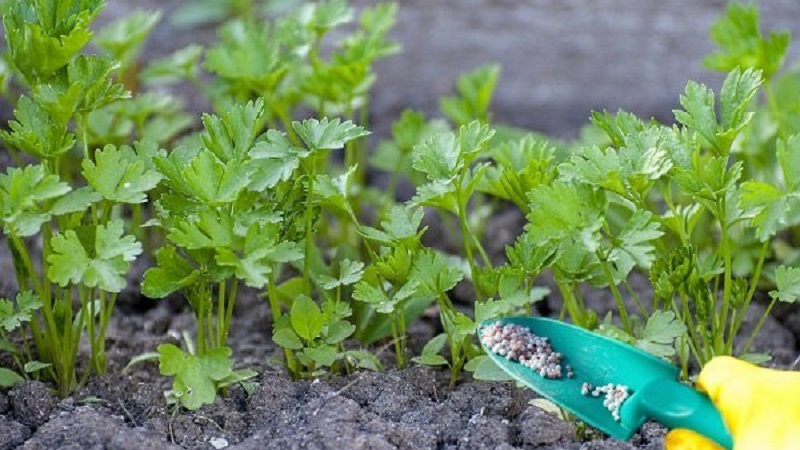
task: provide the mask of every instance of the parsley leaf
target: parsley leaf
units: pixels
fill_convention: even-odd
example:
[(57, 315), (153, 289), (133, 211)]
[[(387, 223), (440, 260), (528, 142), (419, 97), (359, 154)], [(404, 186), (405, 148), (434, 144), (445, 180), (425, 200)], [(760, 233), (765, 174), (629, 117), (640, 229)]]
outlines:
[(90, 186), (100, 193), (108, 200), (120, 203), (144, 203), (147, 199), (147, 192), (155, 188), (162, 177), (158, 172), (147, 168), (144, 160), (137, 157), (133, 150), (127, 146), (117, 147), (109, 144), (102, 149), (95, 152), (95, 162), (85, 158), (82, 164), (83, 169), (82, 173)]
[(57, 199), (70, 191), (70, 187), (55, 175), (48, 174), (46, 169), (40, 165), (31, 165), (23, 168), (9, 168), (6, 174), (0, 174), (0, 219), (5, 233), (24, 237), (36, 234), (40, 229), (42, 224), (50, 220), (51, 214), (46, 205), (47, 201)]
[(6, 332), (10, 332), (17, 328), (24, 323), (32, 320), (34, 312), (42, 307), (42, 302), (39, 296), (30, 291), (23, 291), (18, 293), (14, 302), (7, 299), (0, 299), (0, 328), (3, 328)]
[(793, 303), (800, 299), (800, 268), (781, 266), (775, 270), (775, 278), (777, 289), (772, 291), (769, 293), (772, 298), (788, 303)]
[(354, 261), (347, 259), (340, 261), (339, 274), (336, 278), (323, 274), (319, 274), (319, 281), (322, 288), (326, 290), (332, 290), (342, 286), (350, 285), (356, 283), (362, 278), (364, 271), (364, 263), (360, 261)]
[(308, 119), (301, 122), (293, 122), (292, 127), (310, 150), (335, 149), (341, 149), (348, 142), (371, 134), (363, 128), (354, 124), (350, 121), (341, 122), (339, 118), (331, 120), (325, 117), (320, 120), (316, 119)]
[(71, 283), (81, 283), (88, 287), (98, 287), (107, 292), (120, 292), (127, 283), (125, 276), (132, 261), (141, 253), (142, 247), (133, 236), (123, 236), (123, 220), (114, 220), (105, 225), (99, 225), (93, 229), (93, 236), (89, 236), (88, 242), (84, 245), (74, 230), (68, 230), (63, 233), (55, 235), (51, 240), (52, 252), (47, 259), (49, 266), (47, 274), (49, 279), (63, 287)]
[(211, 349), (201, 356), (189, 354), (172, 344), (162, 344), (157, 347), (159, 355), (159, 369), (161, 374), (165, 376), (174, 376), (173, 389), (176, 392), (182, 406), (190, 410), (195, 410), (206, 404), (210, 404), (214, 401), (219, 382), (232, 374), (231, 348), (225, 347), (219, 347)]

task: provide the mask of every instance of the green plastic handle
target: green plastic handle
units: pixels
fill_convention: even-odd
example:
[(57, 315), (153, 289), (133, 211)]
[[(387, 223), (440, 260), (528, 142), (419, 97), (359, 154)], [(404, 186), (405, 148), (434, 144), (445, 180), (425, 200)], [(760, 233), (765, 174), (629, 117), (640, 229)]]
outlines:
[(621, 415), (623, 425), (628, 421), (640, 421), (643, 416), (653, 419), (670, 429), (682, 428), (692, 430), (715, 442), (727, 450), (731, 450), (733, 446), (733, 439), (726, 426), (720, 413), (711, 401), (708, 396), (690, 387), (676, 381), (667, 379), (656, 379), (637, 391), (623, 404)]

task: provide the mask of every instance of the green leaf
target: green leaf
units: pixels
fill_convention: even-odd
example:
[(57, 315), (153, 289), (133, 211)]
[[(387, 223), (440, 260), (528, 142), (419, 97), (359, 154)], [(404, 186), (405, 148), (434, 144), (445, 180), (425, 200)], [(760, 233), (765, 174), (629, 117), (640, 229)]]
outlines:
[(772, 185), (756, 181), (747, 181), (742, 184), (742, 191), (740, 199), (740, 205), (744, 208), (753, 208), (755, 212), (751, 222), (757, 229), (756, 235), (762, 242), (769, 239), (785, 226), (789, 209), (786, 195), (780, 190)]
[(47, 202), (62, 196), (70, 191), (69, 185), (60, 181), (56, 175), (48, 174), (47, 170), (41, 165), (30, 165), (21, 169), (17, 168), (9, 168), (6, 174), (0, 174), (0, 219), (3, 224), (4, 233), (20, 236), (30, 236), (36, 234), (44, 223), (50, 220), (51, 215), (46, 206)]
[(393, 205), (387, 214), (386, 218), (381, 221), (381, 230), (369, 227), (363, 227), (359, 230), (362, 235), (367, 238), (385, 245), (416, 240), (425, 230), (419, 230), (424, 214), (423, 209), (418, 207), (410, 207), (397, 205)]
[(776, 156), (780, 166), (787, 192), (797, 192), (800, 185), (800, 135), (794, 135), (786, 139), (778, 139), (776, 146)]
[(311, 10), (311, 14), (307, 21), (306, 26), (313, 29), (321, 36), (336, 27), (351, 21), (353, 17), (353, 9), (349, 7), (345, 0), (329, 0), (316, 3)]
[(343, 212), (355, 220), (353, 211), (349, 200), (350, 196), (350, 179), (355, 171), (356, 166), (351, 166), (346, 172), (334, 178), (326, 174), (317, 175), (314, 182), (314, 189), (312, 198), (315, 203), (321, 206), (326, 207)]
[(302, 338), (308, 341), (311, 341), (319, 336), (322, 332), (325, 320), (321, 310), (313, 300), (307, 296), (302, 295), (295, 299), (292, 305), (290, 314), (291, 324), (295, 332)]
[(284, 263), (302, 260), (304, 256), (303, 249), (297, 243), (290, 241), (281, 241), (277, 227), (254, 224), (248, 229), (244, 242), (244, 246), (240, 254), (229, 248), (216, 248), (216, 260), (219, 265), (233, 267), (237, 278), (244, 280), (246, 285), (251, 287), (262, 288), (268, 283), (268, 277), (276, 263)]
[(646, 125), (634, 114), (620, 110), (614, 115), (606, 111), (601, 112), (595, 111), (591, 112), (591, 123), (603, 130), (610, 140), (613, 147), (619, 148), (624, 146), (627, 136), (635, 134), (644, 130)]
[(581, 243), (587, 252), (594, 252), (599, 245), (599, 238), (597, 234), (602, 224), (601, 216), (603, 212), (600, 206), (601, 201), (594, 192), (586, 186), (570, 184), (560, 181), (555, 181), (551, 186), (544, 185), (536, 187), (528, 193), (530, 207), (528, 231), (540, 242), (553, 241), (557, 242), (566, 239), (574, 240)]
[(171, 344), (161, 344), (156, 348), (160, 355), (159, 362), (160, 373), (165, 376), (174, 376), (173, 390), (178, 392), (181, 405), (190, 410), (195, 410), (203, 405), (213, 403), (216, 396), (217, 383), (232, 374), (231, 348), (225, 347), (219, 347), (209, 350), (202, 356), (191, 355)]
[(330, 120), (326, 117), (320, 120), (314, 119), (308, 119), (301, 122), (293, 122), (292, 127), (310, 150), (333, 149), (341, 149), (350, 141), (369, 135), (370, 133), (363, 128), (352, 123), (351, 121), (341, 122), (339, 118)]
[(303, 345), (300, 339), (297, 335), (292, 329), (288, 328), (281, 328), (276, 330), (273, 334), (272, 338), (275, 343), (284, 348), (292, 350), (299, 350), (303, 348)]
[(354, 333), (356, 329), (356, 326), (345, 320), (337, 320), (329, 325), (327, 329), (325, 342), (332, 345), (337, 344), (343, 341)]
[(262, 22), (233, 20), (228, 22), (220, 28), (219, 35), (220, 41), (208, 51), (204, 65), (207, 70), (229, 83), (227, 87), (233, 94), (240, 96), (250, 94), (264, 95), (272, 91), (285, 74), (286, 70), (280, 56), (280, 42), (276, 39), (271, 38), (268, 28)]
[(496, 147), (492, 152), (492, 158), (496, 165), (488, 168), (486, 172), (485, 179), (479, 189), (492, 195), (514, 202), (522, 211), (527, 212), (529, 202), (525, 194), (537, 186), (551, 183), (556, 174), (553, 163), (554, 157), (554, 148), (547, 140), (537, 138), (529, 134), (521, 139), (508, 142)]
[(337, 353), (335, 347), (328, 345), (322, 345), (324, 346), (305, 348), (303, 351), (304, 354), (318, 364), (326, 367), (331, 365), (337, 360)]
[(438, 335), (434, 337), (426, 343), (422, 350), (421, 355), (434, 355), (438, 354), (442, 351), (448, 340), (448, 335), (443, 333)]
[(352, 261), (348, 259), (343, 259), (340, 264), (338, 278), (334, 278), (322, 275), (320, 275), (320, 284), (323, 289), (328, 290), (336, 289), (337, 287), (350, 285), (359, 281), (362, 277), (364, 273), (364, 263), (359, 261)]
[(0, 387), (5, 388), (11, 388), (17, 383), (24, 380), (24, 378), (12, 370), (4, 367), (0, 367)]
[(596, 146), (582, 149), (578, 154), (571, 156), (568, 161), (559, 165), (558, 169), (562, 179), (569, 181), (574, 180), (603, 188), (619, 194), (627, 194), (626, 188), (622, 179), (622, 164), (616, 150), (612, 148), (602, 149)]
[(382, 365), (380, 361), (372, 352), (364, 350), (348, 350), (341, 355), (357, 367), (374, 371), (382, 371)]
[(91, 205), (100, 201), (103, 199), (102, 194), (93, 190), (89, 186), (85, 186), (67, 193), (54, 202), (49, 212), (54, 216), (58, 216), (86, 211)]
[(457, 124), (465, 124), (476, 119), (487, 124), (492, 119), (488, 110), (500, 72), (500, 65), (483, 65), (468, 73), (459, 76), (456, 85), (457, 95), (443, 98), (440, 102), (440, 108), (443, 114)]
[(157, 186), (162, 177), (157, 171), (148, 169), (144, 161), (138, 158), (130, 147), (124, 146), (119, 148), (110, 144), (95, 152), (94, 162), (90, 159), (84, 159), (82, 165), (82, 173), (90, 186), (108, 200), (119, 203), (144, 203), (147, 199), (147, 193)]
[(243, 387), (248, 394), (251, 395), (254, 389), (249, 390), (244, 382), (258, 376), (258, 372), (248, 369), (244, 369), (242, 370), (232, 371), (230, 374), (216, 383), (217, 389), (219, 389), (238, 383), (242, 383)]
[(183, 179), (197, 200), (210, 205), (216, 205), (234, 202), (238, 195), (250, 182), (250, 175), (245, 165), (241, 161), (233, 160), (223, 164), (211, 151), (201, 151), (182, 172)]
[[(482, 355), (470, 360), (465, 367), (466, 370), (472, 369), (474, 379), (486, 381), (509, 381), (514, 379), (511, 376), (494, 363), (488, 356)], [(468, 365), (470, 369), (466, 369)]]
[(38, 361), (28, 361), (23, 368), (26, 373), (33, 373), (52, 366), (52, 364)]
[(800, 268), (789, 267), (783, 266), (779, 266), (775, 271), (775, 280), (777, 289), (770, 292), (770, 297), (786, 303), (795, 303), (800, 297)]
[(200, 211), (197, 217), (192, 217), (185, 220), (177, 221), (167, 236), (172, 242), (181, 247), (188, 249), (210, 248), (231, 246), (236, 238), (234, 231), (234, 219), (230, 216), (229, 209), (215, 208), (208, 208)]
[(756, 93), (761, 83), (761, 72), (751, 69), (741, 70), (737, 67), (731, 71), (725, 80), (720, 92), (720, 100), (721, 124), (722, 129), (729, 133), (741, 130), (751, 119), (753, 112), (747, 112), (747, 106)]
[(416, 257), (412, 270), (411, 279), (419, 283), (419, 294), (432, 297), (436, 297), (445, 293), (454, 287), (463, 277), (461, 270), (451, 264), (438, 252), (431, 250), (425, 250)]
[(35, 7), (28, 2), (13, 2), (4, 11), (3, 22), (11, 58), (15, 66), (23, 73), (29, 84), (33, 84), (36, 79), (45, 79), (64, 66), (91, 40), (92, 33), (89, 27), (104, 5), (103, 0), (66, 0), (58, 2), (37, 2)]
[(716, 146), (717, 120), (715, 105), (715, 97), (713, 92), (705, 86), (697, 83), (693, 81), (689, 81), (686, 86), (685, 91), (680, 97), (680, 103), (685, 110), (675, 110), (674, 113), (677, 121), (696, 132), (706, 141), (708, 145)]
[(8, 122), (9, 131), (0, 130), (0, 137), (9, 146), (41, 159), (49, 159), (64, 154), (75, 146), (75, 136), (68, 131), (66, 122), (57, 120), (53, 117), (38, 103), (23, 95), (19, 98), (14, 113), (15, 119)]
[(83, 89), (81, 102), (78, 108), (78, 112), (88, 112), (121, 99), (130, 98), (130, 93), (126, 91), (123, 85), (113, 81), (111, 74), (118, 66), (117, 62), (109, 58), (104, 58), (92, 55), (86, 56), (80, 55), (67, 66), (69, 83), (80, 83)]
[(113, 55), (115, 59), (126, 65), (131, 64), (136, 58), (143, 44), (162, 16), (160, 11), (149, 11), (137, 10), (124, 17), (107, 24), (97, 35), (94, 41), (97, 45)]
[(711, 28), (711, 37), (720, 48), (717, 52), (711, 54), (705, 58), (704, 62), (707, 67), (722, 71), (729, 71), (737, 67), (757, 69), (763, 71), (765, 77), (768, 81), (782, 66), (790, 41), (790, 34), (786, 32), (770, 32), (767, 36), (763, 36), (759, 27), (759, 19), (758, 6), (754, 4), (744, 4), (736, 2), (732, 2), (727, 5), (726, 14), (719, 19)]
[(383, 289), (375, 286), (366, 281), (362, 280), (356, 284), (352, 296), (355, 300), (372, 305), (377, 308), (377, 312), (386, 313), (392, 312), (394, 308), (394, 304)]
[(453, 133), (442, 133), (432, 136), (414, 147), (413, 154), (413, 168), (426, 174), (429, 180), (433, 182), (452, 179), (463, 164), (460, 158), (460, 148)]
[(655, 311), (648, 319), (640, 338), (636, 341), (636, 346), (656, 356), (664, 358), (669, 358), (675, 354), (675, 348), (674, 343), (676, 339), (682, 336), (686, 333), (686, 327), (675, 315), (672, 311)]
[(660, 237), (664, 234), (659, 228), (659, 224), (652, 220), (652, 214), (647, 211), (638, 210), (630, 217), (617, 237), (620, 241), (618, 245), (611, 253), (610, 259), (619, 263), (625, 259), (629, 259), (635, 264), (644, 269), (648, 269), (655, 258), (654, 253), (654, 246), (652, 242)]
[(250, 151), (250, 155), (253, 159), (251, 165), (255, 167), (250, 188), (257, 191), (274, 188), (279, 182), (289, 180), (300, 165), (300, 160), (309, 154), (302, 148), (294, 147), (283, 132), (275, 130), (268, 130), (265, 134), (263, 139), (256, 143)]
[(0, 299), (0, 327), (9, 332), (19, 327), (24, 323), (31, 321), (34, 312), (42, 307), (42, 302), (39, 296), (30, 291), (23, 291), (18, 293), (14, 303), (7, 299)]
[(133, 236), (123, 236), (123, 220), (114, 220), (105, 225), (98, 225), (94, 230), (93, 240), (85, 247), (74, 230), (68, 230), (63, 233), (55, 235), (51, 240), (52, 252), (47, 259), (49, 266), (47, 274), (49, 279), (63, 287), (70, 283), (81, 283), (88, 287), (97, 287), (108, 292), (120, 292), (127, 283), (125, 276), (132, 261), (141, 253), (142, 247)]
[(200, 274), (191, 264), (179, 255), (174, 247), (168, 245), (159, 249), (156, 255), (157, 266), (149, 268), (144, 274), (141, 286), (143, 295), (152, 298), (163, 298), (170, 294), (182, 288), (190, 286), (196, 281)]
[(448, 335), (443, 333), (430, 339), (423, 348), (420, 356), (413, 358), (416, 363), (429, 366), (448, 365), (450, 364), (444, 357), (439, 354), (447, 343), (448, 341)]
[(429, 354), (427, 355), (422, 355), (413, 358), (413, 361), (419, 364), (429, 366), (434, 366), (449, 365), (447, 359), (440, 355), (436, 354)]
[(245, 104), (234, 104), (220, 116), (204, 114), (202, 119), (206, 130), (202, 137), (205, 147), (210, 150), (222, 161), (226, 163), (234, 159), (243, 159), (250, 151), (263, 125), (263, 118), (265, 111), (263, 99), (259, 99), (254, 102), (250, 101)]
[(163, 58), (152, 61), (143, 69), (140, 75), (144, 82), (150, 84), (168, 84), (180, 82), (182, 80), (196, 78), (199, 67), (199, 61), (205, 51), (201, 45), (192, 44), (180, 49), (169, 55)]

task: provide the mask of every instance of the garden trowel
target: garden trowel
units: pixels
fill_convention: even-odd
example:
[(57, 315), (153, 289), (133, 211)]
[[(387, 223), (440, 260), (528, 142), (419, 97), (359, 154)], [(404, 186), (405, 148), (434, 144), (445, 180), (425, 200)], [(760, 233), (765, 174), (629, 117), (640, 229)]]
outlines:
[[(604, 337), (581, 328), (551, 319), (528, 317), (516, 317), (486, 321), (479, 330), (492, 323), (515, 324), (527, 328), (535, 335), (548, 338), (554, 350), (563, 354), (563, 364), (571, 366), (572, 377), (548, 379), (517, 361), (510, 360), (484, 347), (490, 358), (503, 370), (520, 382), (588, 424), (617, 439), (628, 440), (648, 420), (654, 420), (671, 429), (682, 428), (693, 430), (729, 450), (733, 447), (732, 438), (719, 412), (705, 394), (678, 381), (678, 368), (641, 350), (621, 342)], [(615, 420), (601, 399), (581, 392), (585, 383), (600, 387), (610, 383), (627, 386), (630, 394), (619, 409), (620, 421)]]

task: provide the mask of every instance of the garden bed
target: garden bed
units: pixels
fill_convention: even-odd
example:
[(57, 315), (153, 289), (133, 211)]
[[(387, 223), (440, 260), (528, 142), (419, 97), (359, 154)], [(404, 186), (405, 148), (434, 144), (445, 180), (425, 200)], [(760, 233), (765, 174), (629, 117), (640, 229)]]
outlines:
[[(26, 450), (103, 448), (108, 450), (189, 449), (386, 449), (485, 449), (590, 450), (661, 449), (665, 429), (655, 424), (648, 424), (628, 443), (590, 434), (583, 443), (576, 437), (576, 425), (530, 403), (537, 395), (510, 382), (473, 381), (467, 376), (452, 390), (447, 386), (448, 371), (421, 366), (383, 372), (360, 371), (348, 376), (293, 382), (269, 360), (282, 354), (267, 334), (268, 308), (252, 291), (247, 292), (235, 314), (231, 344), (241, 366), (258, 370), (257, 387), (250, 394), (238, 386), (200, 411), (172, 414), (164, 401), (164, 392), (170, 388), (170, 380), (159, 375), (156, 363), (144, 363), (120, 373), (130, 360), (166, 341), (177, 342), (178, 332), (193, 328), (192, 315), (179, 299), (157, 301), (141, 297), (132, 288), (122, 300), (109, 332), (109, 374), (92, 379), (87, 386), (65, 400), (60, 400), (41, 382), (23, 382), (0, 396), (0, 450), (21, 447)], [(777, 367), (789, 368), (798, 352), (796, 340), (800, 327), (800, 311), (793, 307), (768, 320), (755, 343), (755, 350), (771, 350)], [(441, 328), (433, 314), (410, 329), (411, 353), (416, 353)], [(600, 312), (609, 309), (614, 301), (601, 293), (588, 299)], [(548, 307), (558, 311), (559, 296), (551, 295), (547, 300)], [(750, 317), (757, 319), (764, 307), (756, 304)], [(391, 353), (384, 351), (382, 359), (391, 367)], [(749, 319), (745, 333), (755, 322)]]
[[(0, 226), (0, 386), (0, 449), (226, 449), (661, 449), (666, 429), (649, 422), (627, 443), (610, 439), (508, 379), (484, 354), (474, 335), (484, 321), (516, 315), (550, 316), (627, 343), (680, 366), (684, 382), (716, 355), (731, 354), (783, 369), (795, 369), (799, 349), (800, 217), (800, 72), (779, 71), (788, 52), (788, 33), (760, 33), (757, 8), (733, 3), (711, 33), (719, 48), (705, 62), (728, 75), (718, 93), (691, 80), (680, 97), (673, 127), (625, 113), (595, 112), (576, 140), (564, 141), (492, 121), (491, 101), (501, 68), (486, 64), (460, 76), (435, 117), (409, 110), (390, 118), (387, 106), (369, 110), (376, 62), (400, 50), (389, 34), (398, 13), (393, 3), (352, 10), (344, 0), (314, 2), (280, 17), (246, 2), (229, 2), (209, 21), (222, 23), (216, 41), (147, 60), (140, 48), (161, 17), (158, 13), (137, 12), (101, 31), (89, 48), (90, 26), (102, 7), (100, 0), (67, 0), (58, 12), (45, 2), (30, 6), (21, 1), (4, 6), (9, 65), (2, 67), (1, 93), (14, 114), (0, 132)], [(173, 14), (209, 13), (169, 4)], [(751, 47), (730, 42), (731, 28)]]

